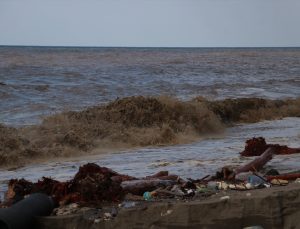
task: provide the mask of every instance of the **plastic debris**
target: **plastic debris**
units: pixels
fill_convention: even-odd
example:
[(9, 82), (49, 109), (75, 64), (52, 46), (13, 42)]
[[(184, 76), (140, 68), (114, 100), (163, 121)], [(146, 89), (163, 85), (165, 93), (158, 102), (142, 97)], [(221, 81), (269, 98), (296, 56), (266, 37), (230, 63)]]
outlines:
[(174, 193), (174, 195), (180, 196), (184, 196), (184, 192), (182, 191), (179, 185), (174, 185), (171, 189), (170, 191)]
[(207, 188), (208, 187), (201, 185), (203, 186), (197, 186), (197, 192), (200, 193), (204, 193), (211, 192), (211, 189)]
[(256, 175), (250, 175), (248, 178), (248, 183), (249, 183), (254, 186), (258, 186), (262, 184), (266, 183), (266, 181), (260, 177), (259, 177)]
[(238, 174), (235, 176), (236, 181), (237, 180), (244, 181), (248, 181), (249, 176), (253, 175), (253, 172), (243, 172)]
[(153, 199), (151, 192), (145, 192), (143, 195), (144, 200), (149, 201)]
[(220, 190), (226, 190), (230, 187), (229, 186), (226, 182), (222, 181), (221, 182), (217, 182), (218, 188)]
[(207, 188), (211, 189), (212, 190), (217, 190), (218, 188), (218, 182), (214, 181), (211, 181), (207, 183)]
[(131, 202), (133, 201), (128, 202), (130, 201), (127, 201), (123, 202), (121, 205), (120, 203), (120, 207), (127, 208), (132, 208), (136, 206), (136, 202)]

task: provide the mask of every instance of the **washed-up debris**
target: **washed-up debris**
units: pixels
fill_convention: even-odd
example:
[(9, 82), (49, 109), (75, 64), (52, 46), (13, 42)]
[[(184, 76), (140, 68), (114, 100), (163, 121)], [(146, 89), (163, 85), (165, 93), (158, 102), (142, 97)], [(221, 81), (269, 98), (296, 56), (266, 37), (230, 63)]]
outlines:
[(132, 208), (136, 206), (137, 205), (136, 202), (128, 201), (126, 201), (124, 202), (120, 204), (119, 203), (119, 207), (128, 208)]
[(170, 191), (176, 196), (182, 196), (180, 197), (184, 196), (184, 193), (179, 185), (174, 185)]
[(230, 187), (229, 186), (225, 181), (220, 181), (222, 182), (217, 182), (218, 188), (220, 190), (226, 190)]
[(25, 196), (29, 194), (38, 192), (45, 193), (53, 198), (57, 206), (60, 205), (65, 205), (69, 203), (77, 203), (81, 202), (90, 203), (95, 203), (105, 201), (117, 201), (123, 199), (124, 194), (125, 194), (121, 186), (122, 181), (137, 179), (129, 176), (119, 174), (107, 168), (99, 166), (95, 164), (89, 163), (83, 166), (82, 166), (72, 180), (64, 182), (60, 182), (50, 178), (43, 177), (42, 179), (35, 183), (30, 182), (23, 179), (13, 179), (9, 181), (6, 204), (8, 205), (12, 204)]
[[(272, 186), (287, 185), (291, 180), (300, 183), (300, 172), (284, 174), (280, 174), (277, 170), (273, 169), (264, 174), (259, 173), (265, 165), (275, 154), (288, 154), (292, 152), (297, 152), (298, 149), (292, 149), (285, 146), (266, 144), (264, 138), (255, 138), (246, 141), (245, 154), (249, 156), (258, 155), (255, 159), (248, 163), (236, 167), (230, 166), (225, 166), (213, 176), (208, 175), (200, 179), (189, 179), (185, 180), (176, 175), (171, 174), (167, 171), (161, 171), (151, 176), (138, 178), (118, 173), (108, 168), (89, 163), (80, 167), (74, 178), (68, 181), (62, 182), (49, 178), (44, 177), (36, 183), (31, 182), (24, 179), (13, 179), (9, 181), (6, 200), (1, 206), (9, 206), (23, 199), (24, 197), (33, 193), (41, 192), (51, 196), (55, 203), (56, 207), (53, 213), (55, 215), (65, 215), (77, 213), (81, 209), (87, 209), (99, 206), (104, 203), (118, 203), (117, 207), (113, 207), (110, 211), (96, 209), (90, 219), (96, 224), (102, 221), (111, 220), (118, 214), (118, 208), (136, 208), (141, 203), (157, 201), (167, 199), (183, 200), (187, 201), (194, 198), (206, 198), (219, 192), (226, 194), (228, 190), (243, 191), (247, 191), (246, 196), (251, 196), (249, 190), (261, 188), (268, 188)], [(230, 196), (220, 196), (220, 200), (229, 200)], [(164, 216), (172, 213), (167, 212), (162, 213)], [(259, 151), (266, 149), (262, 153)], [(259, 145), (255, 148), (255, 144)]]
[(289, 180), (295, 180), (299, 178), (300, 178), (300, 173), (298, 172), (294, 173), (289, 173), (277, 175), (271, 176), (266, 176), (266, 179), (270, 181), (274, 179)]
[(271, 160), (275, 152), (275, 149), (271, 147), (267, 149), (263, 154), (256, 158), (252, 161), (244, 165), (234, 168), (227, 166), (223, 167), (220, 171), (216, 173), (215, 179), (234, 180), (236, 175), (241, 173), (254, 172), (261, 170), (266, 163)]
[(154, 179), (151, 179), (147, 180), (137, 180), (125, 181), (121, 183), (121, 187), (123, 188), (123, 191), (137, 195), (141, 195), (146, 192), (148, 191), (152, 191), (158, 188), (159, 187), (164, 187), (171, 186), (177, 184), (177, 181), (169, 180)]
[(80, 203), (86, 205), (96, 205), (96, 204), (104, 201), (115, 202), (128, 198), (128, 194), (136, 198), (142, 195), (146, 192), (151, 192), (159, 188), (174, 187), (172, 186), (178, 184), (187, 185), (181, 178), (175, 175), (170, 175), (167, 171), (163, 171), (148, 177), (142, 178), (137, 178), (121, 174), (118, 173), (112, 170), (92, 163), (89, 163), (80, 167), (79, 170), (72, 180), (64, 182), (60, 182), (53, 179), (44, 177), (36, 183), (31, 182), (24, 179), (13, 179), (9, 181), (5, 205), (9, 206), (22, 199), (27, 195), (38, 192), (45, 193), (53, 198), (57, 206), (63, 206), (72, 203)]
[(271, 160), (275, 152), (276, 152), (275, 149), (276, 148), (270, 147), (266, 149), (260, 156), (256, 158), (251, 162), (245, 165), (239, 167), (234, 170), (235, 174), (238, 174), (243, 172), (254, 171), (254, 172), (257, 171), (261, 170), (264, 165), (269, 161)]
[(280, 175), (280, 173), (275, 169), (271, 169), (267, 171), (264, 176), (273, 176)]
[(229, 189), (234, 190), (244, 191), (245, 190), (252, 189), (252, 187), (248, 188), (247, 188), (246, 184), (242, 183), (240, 184), (229, 184), (228, 187)]
[(248, 181), (248, 178), (253, 175), (253, 172), (249, 171), (250, 172), (243, 172), (235, 175), (235, 179), (237, 180), (244, 181)]
[(262, 185), (268, 182), (260, 176), (259, 176), (255, 174), (251, 175), (248, 177), (248, 183), (249, 183), (254, 186), (257, 186)]
[(153, 194), (150, 192), (145, 192), (143, 195), (144, 200), (149, 201), (153, 199)]
[(273, 185), (283, 185), (283, 186), (288, 184), (289, 182), (287, 180), (277, 179), (272, 179), (270, 183)]
[(230, 198), (230, 196), (224, 196), (220, 197), (220, 200), (229, 200)]
[(54, 209), (52, 214), (55, 215), (59, 215), (57, 216), (63, 215), (67, 215), (77, 213), (79, 209), (79, 205), (77, 203), (73, 203), (59, 208)]

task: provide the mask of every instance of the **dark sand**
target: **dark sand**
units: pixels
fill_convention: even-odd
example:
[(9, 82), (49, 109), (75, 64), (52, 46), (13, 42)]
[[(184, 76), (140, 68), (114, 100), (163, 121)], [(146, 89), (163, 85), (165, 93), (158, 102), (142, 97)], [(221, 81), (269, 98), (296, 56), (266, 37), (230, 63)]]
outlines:
[[(81, 214), (65, 216), (52, 216), (39, 219), (39, 228), (46, 229), (62, 229), (66, 229), (115, 228), (150, 228), (154, 229), (177, 228), (220, 228), (225, 229), (242, 228), (252, 226), (260, 226), (264, 228), (299, 228), (300, 214), (300, 184), (290, 184), (287, 186), (275, 187), (249, 191), (224, 191), (205, 199), (198, 199), (187, 202), (178, 201), (146, 202), (139, 206), (128, 209), (121, 209), (116, 217), (110, 221), (104, 221), (97, 224), (94, 224), (85, 219), (85, 214)], [(220, 200), (224, 196), (229, 196), (230, 198), (226, 200)]]

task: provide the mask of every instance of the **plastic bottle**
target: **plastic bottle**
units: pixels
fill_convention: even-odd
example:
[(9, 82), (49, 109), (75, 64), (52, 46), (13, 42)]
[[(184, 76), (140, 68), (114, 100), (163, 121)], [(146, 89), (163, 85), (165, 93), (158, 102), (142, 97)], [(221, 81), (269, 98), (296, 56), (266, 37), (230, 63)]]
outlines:
[(261, 178), (255, 175), (252, 175), (248, 177), (248, 183), (253, 184), (251, 185), (256, 186), (266, 183), (264, 182), (266, 181)]
[(152, 196), (151, 192), (145, 192), (143, 195), (144, 200), (148, 201), (152, 200)]

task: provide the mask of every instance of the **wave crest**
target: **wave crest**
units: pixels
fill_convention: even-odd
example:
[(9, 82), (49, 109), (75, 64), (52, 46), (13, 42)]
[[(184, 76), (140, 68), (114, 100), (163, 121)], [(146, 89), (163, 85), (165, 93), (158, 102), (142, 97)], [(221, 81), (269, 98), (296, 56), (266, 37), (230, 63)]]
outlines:
[(71, 111), (46, 117), (42, 124), (18, 129), (0, 125), (0, 165), (4, 166), (14, 164), (30, 162), (33, 158), (43, 158), (69, 156), (88, 153), (103, 148), (110, 150), (120, 147), (126, 148), (140, 146), (175, 144), (189, 142), (204, 136), (221, 133), (226, 126), (239, 122), (254, 122), (291, 116), (300, 118), (300, 99), (274, 100), (255, 98), (228, 99), (217, 101), (209, 101), (201, 97), (197, 97), (190, 101), (181, 101), (168, 97), (158, 97), (158, 98), (138, 96), (118, 99), (103, 106), (95, 106), (79, 112)]

